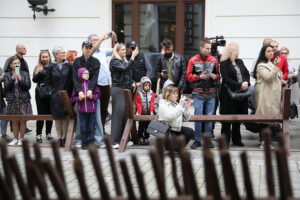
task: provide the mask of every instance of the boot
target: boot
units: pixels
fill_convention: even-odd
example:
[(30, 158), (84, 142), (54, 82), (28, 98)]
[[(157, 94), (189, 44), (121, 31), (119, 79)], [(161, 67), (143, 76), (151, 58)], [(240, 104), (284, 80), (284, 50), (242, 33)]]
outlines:
[(59, 139), (58, 142), (59, 140), (59, 147), (64, 147), (63, 143), (63, 139)]
[(65, 147), (66, 139), (62, 139), (62, 147)]

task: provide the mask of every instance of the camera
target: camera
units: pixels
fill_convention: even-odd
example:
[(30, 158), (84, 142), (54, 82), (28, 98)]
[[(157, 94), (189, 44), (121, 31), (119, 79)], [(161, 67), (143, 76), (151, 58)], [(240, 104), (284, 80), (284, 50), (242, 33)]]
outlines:
[(30, 5), (31, 3), (32, 7), (35, 7), (39, 5), (43, 5), (47, 4), (48, 0), (27, 0)]
[(112, 36), (112, 32), (111, 32), (107, 34), (107, 37), (111, 38)]
[(217, 50), (218, 46), (220, 46), (224, 47), (226, 44), (226, 39), (225, 41), (224, 36), (217, 36), (215, 37), (206, 38), (204, 39), (211, 40), (215, 40), (214, 44), (213, 42), (212, 44), (211, 51), (211, 55), (215, 57), (218, 56), (218, 52)]

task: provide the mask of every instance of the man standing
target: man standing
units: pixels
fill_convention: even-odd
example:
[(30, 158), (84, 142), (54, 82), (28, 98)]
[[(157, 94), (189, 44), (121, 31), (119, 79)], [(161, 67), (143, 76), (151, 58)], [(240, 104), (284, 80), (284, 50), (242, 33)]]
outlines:
[(101, 119), (103, 127), (104, 133), (105, 135), (105, 128), (106, 118), (108, 115), (108, 110), (109, 102), (111, 94), (111, 76), (108, 63), (107, 61), (107, 57), (112, 55), (112, 48), (101, 48), (101, 46), (102, 42), (110, 38), (112, 39), (114, 45), (115, 43), (117, 38), (116, 34), (112, 31), (113, 32), (107, 33), (101, 37), (95, 34), (89, 35), (88, 39), (93, 45), (93, 57), (97, 58), (100, 61), (101, 65), (99, 72), (98, 81), (98, 86), (101, 93), (100, 101), (100, 105)]
[(174, 83), (177, 88), (178, 86), (179, 90), (183, 89), (185, 84), (186, 68), (186, 64), (185, 60), (182, 56), (178, 54), (173, 51), (174, 47), (171, 40), (169, 39), (164, 39), (162, 43), (161, 42), (163, 53), (159, 58), (158, 57), (156, 72), (156, 77), (161, 78), (160, 85), (160, 89), (163, 86), (165, 81), (169, 79), (170, 80)]
[[(20, 69), (23, 71), (25, 71), (29, 73), (29, 70), (28, 65), (25, 59), (24, 58), (24, 54), (25, 56), (27, 51), (26, 48), (23, 44), (18, 44), (16, 47), (16, 53), (15, 55), (19, 58), (20, 62)], [(7, 59), (4, 66), (4, 72), (6, 72), (6, 70), (10, 69), (9, 66), (9, 62), (11, 58), (11, 57)]]
[[(213, 115), (215, 107), (215, 103), (217, 95), (217, 91), (216, 84), (220, 79), (218, 62), (217, 59), (210, 55), (211, 49), (211, 42), (208, 40), (202, 40), (200, 43), (200, 54), (194, 56), (189, 60), (186, 75), (187, 81), (194, 83), (194, 88), (192, 92), (194, 99), (194, 103), (195, 115)], [(201, 127), (203, 123), (204, 126), (204, 133), (211, 134), (212, 130), (212, 122), (208, 122), (204, 123), (200, 122), (195, 122), (195, 140), (191, 147), (193, 150), (201, 146), (202, 131)], [(214, 146), (211, 141), (208, 147), (213, 148)]]
[[(135, 57), (132, 68), (132, 77), (134, 84), (135, 88), (140, 86), (140, 81), (142, 77), (146, 76), (149, 78), (151, 78), (151, 72), (152, 70), (150, 62), (146, 59), (144, 54), (139, 52), (139, 54)], [(130, 60), (132, 53), (137, 47), (137, 45), (135, 41), (128, 41), (126, 44), (126, 59), (129, 60)]]

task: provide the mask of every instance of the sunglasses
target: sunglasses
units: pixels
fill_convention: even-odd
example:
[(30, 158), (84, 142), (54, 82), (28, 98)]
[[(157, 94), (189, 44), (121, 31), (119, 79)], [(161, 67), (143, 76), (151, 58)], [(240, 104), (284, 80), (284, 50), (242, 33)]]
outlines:
[(278, 46), (270, 46), (273, 48), (278, 48)]
[(165, 42), (161, 44), (164, 46), (171, 46), (173, 44), (169, 42)]
[(49, 49), (42, 49), (44, 50), (40, 50), (40, 52), (49, 52)]
[(284, 52), (283, 52), (280, 54), (287, 55), (290, 53)]

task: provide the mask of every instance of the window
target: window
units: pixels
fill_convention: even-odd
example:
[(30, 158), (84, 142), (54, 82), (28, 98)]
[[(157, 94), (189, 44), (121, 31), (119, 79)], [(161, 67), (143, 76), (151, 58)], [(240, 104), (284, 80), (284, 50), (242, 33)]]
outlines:
[(131, 39), (136, 41), (139, 45), (141, 51), (145, 52), (150, 51), (155, 51), (160, 52), (161, 47), (160, 42), (165, 38), (169, 38), (174, 42), (176, 52), (189, 57), (197, 53), (199, 48), (199, 43), (204, 34), (204, 0), (122, 0), (112, 0), (113, 4), (113, 30), (118, 34), (118, 41), (122, 42), (126, 42)]

